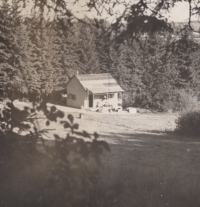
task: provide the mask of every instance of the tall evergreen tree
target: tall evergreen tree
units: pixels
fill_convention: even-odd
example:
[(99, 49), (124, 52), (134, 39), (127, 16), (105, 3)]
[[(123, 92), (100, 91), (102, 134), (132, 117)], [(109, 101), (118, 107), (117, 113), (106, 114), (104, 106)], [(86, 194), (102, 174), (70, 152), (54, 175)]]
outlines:
[(17, 93), (27, 93), (26, 79), (30, 61), (29, 51), (31, 47), (31, 44), (29, 40), (26, 26), (23, 23), (20, 13), (20, 8), (19, 4), (16, 0), (12, 4), (8, 4), (5, 0), (0, 8), (0, 46), (1, 52), (0, 57), (1, 61), (0, 65), (1, 77), (1, 87), (6, 94), (7, 94), (12, 100)]
[(96, 37), (93, 30), (96, 29), (91, 25), (87, 24), (87, 25), (77, 22), (75, 22), (68, 32), (67, 35), (63, 35), (62, 48), (63, 52), (61, 56), (61, 60), (63, 65), (64, 70), (65, 70), (68, 77), (69, 78), (76, 73), (77, 69), (80, 73), (96, 73), (100, 72), (100, 67), (98, 55), (96, 45)]
[(61, 70), (58, 66), (57, 48), (55, 32), (53, 28), (53, 22), (51, 22), (45, 19), (41, 16), (34, 15), (33, 19), (29, 19), (30, 23), (31, 23), (29, 28), (30, 32), (30, 38), (34, 47), (32, 54), (33, 60), (33, 66), (35, 70), (35, 77), (34, 75), (35, 80), (37, 80), (34, 85), (32, 85), (31, 89), (31, 93), (32, 93), (41, 97), (39, 98), (44, 98), (49, 95), (50, 95), (53, 90), (59, 85), (59, 79), (61, 75)]

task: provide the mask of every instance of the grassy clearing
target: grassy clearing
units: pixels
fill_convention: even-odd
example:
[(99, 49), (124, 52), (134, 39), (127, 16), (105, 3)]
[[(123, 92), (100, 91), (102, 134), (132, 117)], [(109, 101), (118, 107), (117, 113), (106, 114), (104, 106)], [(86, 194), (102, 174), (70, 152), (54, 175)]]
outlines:
[(200, 202), (199, 193), (200, 195), (200, 164), (199, 160), (200, 152), (200, 141), (186, 137), (179, 137), (165, 131), (172, 131), (175, 127), (175, 123), (176, 115), (172, 114), (141, 114), (133, 115), (129, 114), (121, 115), (89, 115), (85, 115), (85, 120), (79, 120), (80, 125), (86, 127), (88, 126), (88, 130), (94, 129), (104, 136), (110, 144), (111, 148), (111, 152), (103, 157), (102, 181), (99, 184), (98, 188), (100, 191), (97, 197), (102, 206), (149, 206), (153, 207), (158, 206), (199, 206)]
[[(106, 154), (102, 157), (103, 163), (101, 171), (101, 179), (96, 185), (96, 193), (92, 196), (100, 206), (111, 207), (109, 206), (122, 207), (143, 207), (163, 207), (167, 206), (174, 207), (200, 206), (200, 164), (199, 160), (200, 154), (200, 140), (188, 137), (180, 137), (170, 133), (166, 133), (166, 131), (172, 131), (175, 127), (175, 120), (177, 116), (174, 114), (110, 114), (85, 113), (84, 119), (78, 119), (80, 111), (70, 111), (66, 108), (66, 115), (69, 113), (73, 114), (76, 122), (80, 124), (80, 129), (84, 129), (91, 133), (96, 131), (110, 144), (111, 152)], [(66, 133), (59, 125), (51, 124), (48, 128), (55, 128), (57, 134), (63, 135)], [(40, 120), (40, 126), (44, 127), (45, 125), (43, 120)]]
[[(200, 142), (197, 141), (181, 140), (171, 136), (165, 135), (137, 134), (129, 136), (118, 145), (111, 145), (112, 152), (104, 157), (102, 176), (104, 190), (113, 190), (112, 198), (104, 200), (108, 203), (106, 206), (175, 206), (199, 206), (200, 200), (199, 196), (200, 192), (200, 165), (199, 161), (200, 149)], [(120, 192), (116, 192), (116, 185), (119, 188)], [(115, 205), (111, 204), (115, 201)]]

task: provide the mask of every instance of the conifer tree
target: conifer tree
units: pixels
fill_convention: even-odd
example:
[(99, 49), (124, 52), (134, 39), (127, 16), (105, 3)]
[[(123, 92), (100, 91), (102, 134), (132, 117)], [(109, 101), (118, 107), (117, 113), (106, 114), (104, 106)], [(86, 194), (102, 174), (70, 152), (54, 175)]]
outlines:
[(19, 4), (16, 0), (12, 4), (8, 4), (5, 0), (0, 8), (0, 31), (1, 29), (0, 38), (1, 52), (0, 56), (1, 62), (0, 66), (1, 76), (1, 87), (7, 95), (13, 100), (17, 94), (27, 93), (26, 79), (30, 61), (29, 51), (31, 47), (26, 26), (24, 25), (20, 14)]
[(35, 95), (39, 96), (41, 100), (41, 98), (45, 98), (50, 95), (53, 90), (59, 85), (59, 78), (61, 75), (61, 70), (58, 66), (57, 47), (55, 40), (56, 42), (56, 37), (54, 33), (53, 26), (53, 22), (51, 22), (45, 19), (41, 16), (34, 15), (32, 19), (28, 20), (31, 22), (29, 30), (31, 31), (30, 34), (30, 38), (34, 47), (33, 54), (32, 52), (33, 58), (33, 66), (35, 70), (35, 77), (36, 83), (32, 86), (31, 90), (33, 91)]
[(98, 73), (100, 70), (99, 58), (98, 57), (96, 42), (96, 38), (93, 29), (92, 25), (87, 25), (77, 22), (73, 24), (73, 25), (68, 32), (66, 38), (66, 35), (63, 35), (62, 48), (63, 52), (61, 58), (61, 59), (63, 66), (62, 66), (66, 72), (66, 73), (69, 79), (71, 77), (76, 73), (77, 69), (80, 73)]

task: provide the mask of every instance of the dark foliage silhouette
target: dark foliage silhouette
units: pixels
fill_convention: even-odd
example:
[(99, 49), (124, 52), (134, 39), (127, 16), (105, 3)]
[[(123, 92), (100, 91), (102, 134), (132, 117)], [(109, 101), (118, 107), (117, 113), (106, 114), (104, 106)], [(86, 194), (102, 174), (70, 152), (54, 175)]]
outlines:
[(199, 137), (200, 133), (200, 127), (199, 129), (200, 119), (200, 114), (199, 110), (196, 109), (196, 110), (187, 111), (187, 112), (181, 114), (176, 121), (176, 128), (175, 132), (178, 134), (187, 136), (186, 135), (197, 137)]
[[(101, 164), (100, 156), (104, 150), (110, 151), (107, 143), (103, 141), (99, 141), (97, 132), (91, 135), (85, 131), (78, 131), (79, 126), (75, 123), (72, 115), (68, 115), (68, 120), (63, 119), (64, 113), (56, 109), (55, 106), (48, 107), (44, 102), (39, 105), (33, 104), (32, 108), (26, 107), (22, 110), (15, 107), (13, 103), (9, 102), (2, 111), (0, 119), (1, 132), (0, 141), (0, 181), (1, 185), (0, 190), (0, 206), (73, 206), (85, 206), (89, 205), (90, 196), (94, 190), (93, 186), (97, 183), (100, 174), (98, 169)], [(43, 138), (43, 135), (48, 132), (48, 129), (39, 129), (38, 122), (39, 118), (44, 117), (41, 113), (42, 111), (47, 120), (46, 123), (47, 126), (54, 122), (58, 121), (62, 124), (64, 128), (68, 130), (66, 137), (61, 137), (55, 133), (55, 140), (49, 142)]]

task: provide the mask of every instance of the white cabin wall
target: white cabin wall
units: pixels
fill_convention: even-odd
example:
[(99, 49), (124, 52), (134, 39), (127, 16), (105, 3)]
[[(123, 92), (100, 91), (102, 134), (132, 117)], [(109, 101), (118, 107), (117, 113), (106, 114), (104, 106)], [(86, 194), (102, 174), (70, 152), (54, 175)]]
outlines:
[[(81, 109), (83, 107), (84, 109), (87, 99), (86, 101), (87, 95), (86, 90), (85, 90), (76, 77), (77, 76), (74, 76), (67, 85), (66, 90), (67, 88), (67, 101), (66, 105), (70, 107), (79, 108)], [(69, 94), (77, 95), (76, 96), (76, 100), (72, 100), (70, 96), (70, 100), (69, 98)]]

